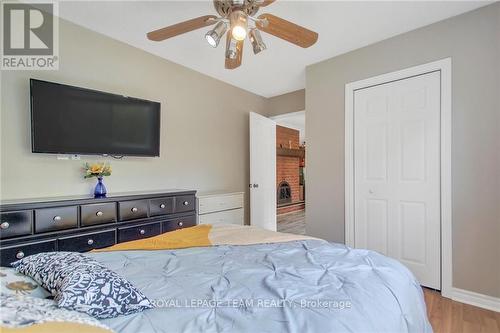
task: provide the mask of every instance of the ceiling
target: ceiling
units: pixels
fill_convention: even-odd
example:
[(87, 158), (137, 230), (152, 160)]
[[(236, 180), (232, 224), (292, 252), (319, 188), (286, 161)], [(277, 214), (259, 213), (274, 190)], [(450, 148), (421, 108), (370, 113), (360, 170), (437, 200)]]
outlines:
[(204, 40), (204, 35), (209, 28), (201, 29), (161, 42), (149, 41), (146, 37), (147, 32), (188, 19), (209, 14), (215, 14), (212, 1), (68, 1), (60, 2), (60, 16), (78, 24), (215, 78), (265, 97), (270, 97), (305, 88), (305, 70), (306, 66), (388, 38), (488, 4), (488, 2), (470, 1), (451, 2), (421, 1), (381, 2), (292, 1), (278, 0), (258, 13), (268, 12), (309, 28), (319, 33), (319, 41), (309, 49), (303, 49), (270, 35), (262, 33), (267, 50), (257, 55), (253, 55), (249, 42), (245, 42), (243, 61), (241, 68), (227, 71), (224, 67), (224, 42), (215, 50)]

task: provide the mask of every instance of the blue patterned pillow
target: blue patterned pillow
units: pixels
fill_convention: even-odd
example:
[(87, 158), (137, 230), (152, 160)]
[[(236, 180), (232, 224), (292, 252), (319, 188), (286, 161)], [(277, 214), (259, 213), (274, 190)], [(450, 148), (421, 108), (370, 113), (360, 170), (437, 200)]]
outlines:
[(55, 302), (61, 307), (86, 313), (97, 318), (102, 319), (131, 314), (146, 309), (152, 308), (151, 302), (128, 281), (94, 260), (79, 253), (67, 252), (48, 252), (26, 257), (12, 264), (17, 271), (29, 276), (52, 292)]
[(11, 264), (17, 272), (29, 276), (47, 290), (53, 295), (56, 293), (57, 287), (57, 283), (61, 281), (73, 270), (73, 266), (76, 265), (80, 267), (86, 265), (94, 266), (99, 264), (98, 262), (77, 252), (47, 252), (32, 255), (17, 261)]

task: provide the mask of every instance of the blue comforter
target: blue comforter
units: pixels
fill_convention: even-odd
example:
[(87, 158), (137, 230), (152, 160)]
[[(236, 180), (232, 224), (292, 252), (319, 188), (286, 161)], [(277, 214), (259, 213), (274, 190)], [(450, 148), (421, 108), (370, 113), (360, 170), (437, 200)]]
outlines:
[(132, 315), (102, 321), (119, 333), (146, 332), (295, 332), (299, 333), (314, 332), (431, 332), (421, 287), (410, 272), (398, 262), (372, 251), (354, 249), (320, 240), (306, 240), (293, 242), (238, 246), (221, 246), (192, 248), (177, 250), (104, 252), (87, 254), (128, 279), (156, 304), (156, 308)]

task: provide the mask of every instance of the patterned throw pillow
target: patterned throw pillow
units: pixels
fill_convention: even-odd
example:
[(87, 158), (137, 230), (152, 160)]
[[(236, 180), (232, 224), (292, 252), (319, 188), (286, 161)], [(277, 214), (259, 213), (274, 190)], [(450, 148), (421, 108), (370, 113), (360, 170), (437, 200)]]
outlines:
[(68, 322), (84, 324), (102, 328), (110, 330), (109, 328), (95, 319), (85, 314), (78, 312), (59, 308), (53, 300), (37, 298), (27, 296), (9, 295), (0, 295), (0, 322), (2, 327), (13, 328), (20, 328), (37, 324), (49, 322)]
[(47, 252), (45, 253), (39, 253), (26, 257), (11, 264), (18, 272), (26, 275), (32, 278), (55, 296), (57, 288), (57, 283), (61, 281), (73, 270), (73, 266), (78, 266), (80, 267), (85, 265), (94, 266), (100, 264), (96, 261), (79, 253), (73, 252)]
[(131, 314), (152, 308), (151, 302), (128, 281), (100, 264), (96, 261), (79, 253), (69, 252), (46, 252), (24, 258), (12, 264), (18, 272), (28, 275), (51, 291), (56, 303), (61, 307), (86, 313), (97, 318), (102, 319)]
[(29, 277), (23, 274), (17, 272), (12, 268), (4, 267), (0, 267), (0, 293), (4, 295), (28, 295), (32, 297), (42, 298), (46, 298), (52, 295), (46, 290), (38, 283)]

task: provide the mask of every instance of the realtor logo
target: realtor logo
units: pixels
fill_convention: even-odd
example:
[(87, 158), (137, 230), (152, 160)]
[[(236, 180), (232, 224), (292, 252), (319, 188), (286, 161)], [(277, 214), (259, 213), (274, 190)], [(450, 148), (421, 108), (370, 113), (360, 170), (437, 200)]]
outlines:
[(58, 69), (58, 33), (57, 3), (34, 3), (2, 2), (2, 17), (3, 25), (1, 70), (54, 70)]

